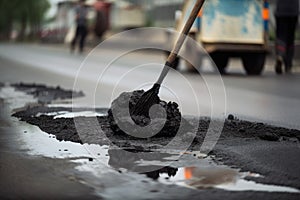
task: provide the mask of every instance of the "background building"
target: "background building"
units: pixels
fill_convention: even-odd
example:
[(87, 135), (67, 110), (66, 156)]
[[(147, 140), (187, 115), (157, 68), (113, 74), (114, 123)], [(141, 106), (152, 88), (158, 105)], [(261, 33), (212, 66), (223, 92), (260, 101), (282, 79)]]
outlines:
[(134, 4), (138, 4), (145, 7), (146, 11), (147, 11), (146, 15), (148, 24), (147, 25), (163, 27), (172, 27), (174, 26), (175, 18), (175, 14), (176, 10), (181, 10), (183, 5), (184, 0), (171, 0), (173, 1), (167, 0), (126, 0)]

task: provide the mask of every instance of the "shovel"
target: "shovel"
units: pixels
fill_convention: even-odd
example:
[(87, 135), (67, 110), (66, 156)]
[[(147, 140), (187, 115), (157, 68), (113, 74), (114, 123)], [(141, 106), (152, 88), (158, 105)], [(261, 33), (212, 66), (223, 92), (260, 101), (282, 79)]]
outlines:
[(173, 65), (180, 50), (186, 38), (186, 37), (190, 30), (203, 5), (205, 0), (197, 0), (190, 15), (181, 32), (175, 44), (167, 59), (163, 69), (158, 79), (151, 89), (145, 92), (140, 98), (137, 103), (132, 109), (132, 114), (136, 116), (140, 116), (142, 115), (147, 116), (150, 108), (155, 104), (158, 102), (158, 95), (160, 87), (169, 70)]

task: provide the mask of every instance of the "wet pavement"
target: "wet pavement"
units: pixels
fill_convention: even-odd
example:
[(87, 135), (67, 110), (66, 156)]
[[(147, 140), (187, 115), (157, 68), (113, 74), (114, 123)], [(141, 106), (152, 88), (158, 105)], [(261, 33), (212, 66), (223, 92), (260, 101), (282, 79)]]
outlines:
[[(300, 83), (299, 68), (295, 68), (295, 74), (276, 76), (273, 71), (274, 60), (268, 56), (266, 70), (261, 77), (248, 77), (244, 75), (240, 61), (234, 59), (230, 64), (230, 74), (221, 78), (206, 64), (202, 70), (202, 79), (199, 74), (183, 73), (179, 75), (172, 70), (166, 80), (166, 85), (172, 89), (162, 91), (160, 98), (178, 102), (183, 116), (198, 115), (204, 116), (200, 121), (200, 135), (186, 134), (171, 148), (163, 148), (170, 138), (155, 138), (148, 141), (130, 140), (123, 135), (116, 136), (111, 133), (106, 114), (112, 100), (122, 92), (135, 90), (146, 82), (151, 84), (155, 79), (165, 58), (160, 52), (133, 52), (119, 58), (112, 66), (103, 79), (99, 83), (99, 75), (105, 71), (106, 64), (123, 51), (116, 46), (112, 48), (94, 50), (85, 61), (87, 66), (81, 65), (87, 55), (70, 55), (67, 48), (25, 44), (0, 44), (0, 60), (1, 64), (0, 83), (30, 83), (27, 87), (17, 85), (1, 84), (0, 99), (1, 110), (0, 131), (0, 152), (1, 197), (13, 199), (17, 198), (28, 199), (44, 198), (53, 199), (222, 199), (299, 199), (300, 181), (299, 115), (300, 91), (297, 87)], [(199, 150), (203, 139), (202, 132), (207, 131), (207, 125), (212, 118), (225, 119), (229, 113), (233, 114), (225, 122), (223, 133), (212, 151), (208, 155)], [(199, 110), (195, 109), (189, 88), (184, 84), (187, 79), (195, 91), (195, 96), (199, 101)], [(196, 138), (189, 149), (182, 148), (179, 143)], [(131, 72), (137, 66), (144, 65), (148, 64), (144, 70)], [(120, 88), (113, 88), (120, 80), (122, 76)], [(79, 122), (81, 129), (74, 126), (74, 122)], [(41, 83), (46, 85), (32, 85), (31, 83)], [(14, 113), (18, 113), (18, 117), (10, 117)], [(61, 90), (60, 94), (56, 94), (55, 90)], [(102, 127), (93, 126), (95, 122)], [(73, 94), (76, 99), (69, 99)], [(82, 131), (81, 136), (75, 133)], [(150, 68), (159, 65), (156, 69)]]
[[(0, 193), (1, 199), (89, 199), (99, 199), (99, 197), (95, 196), (92, 188), (85, 186), (80, 180), (76, 178), (76, 172), (73, 168), (77, 166), (64, 159), (58, 159), (67, 157), (54, 156), (51, 146), (51, 141), (48, 140), (46, 143), (42, 143), (43, 139), (49, 138), (48, 134), (44, 134), (36, 127), (30, 126), (26, 123), (22, 122), (15, 118), (11, 118), (12, 109), (24, 106), (24, 103), (35, 102), (37, 101), (31, 96), (15, 91), (14, 96), (8, 95), (12, 93), (9, 87), (5, 92), (1, 88), (0, 109), (0, 151), (1, 155), (0, 160), (0, 175), (1, 179), (0, 184)], [(41, 146), (48, 148), (43, 152), (38, 151)], [(39, 133), (35, 136), (31, 136), (35, 133)], [(34, 143), (36, 146), (29, 145)]]
[[(54, 120), (63, 122), (69, 119), (82, 118), (87, 119), (102, 118), (106, 116), (107, 109), (91, 110), (79, 107), (72, 110), (65, 100), (54, 100), (60, 96), (49, 95), (54, 105), (49, 106), (41, 101), (38, 105), (39, 96), (33, 96), (35, 89), (19, 91), (9, 85), (1, 88), (0, 96), (2, 100), (1, 141), (5, 144), (2, 148), (2, 152), (5, 157), (1, 159), (2, 167), (1, 174), (10, 173), (9, 166), (22, 166), (22, 170), (14, 167), (17, 179), (22, 180), (18, 184), (6, 176), (1, 183), (17, 184), (14, 193), (0, 192), (3, 197), (18, 198), (22, 190), (29, 189), (24, 185), (28, 181), (33, 182), (29, 186), (37, 189), (23, 193), (23, 198), (38, 197), (42, 194), (53, 194), (48, 197), (65, 198), (71, 198), (140, 199), (197, 199), (201, 196), (207, 199), (217, 199), (226, 197), (230, 199), (255, 199), (259, 198), (270, 199), (298, 199), (300, 190), (299, 159), (299, 138), (291, 133), (300, 131), (280, 128), (277, 133), (280, 139), (275, 142), (268, 138), (261, 139), (255, 135), (253, 136), (242, 137), (243, 133), (239, 127), (252, 124), (233, 119), (233, 122), (238, 124), (231, 133), (227, 131), (225, 135), (232, 135), (220, 141), (209, 155), (201, 154), (197, 141), (190, 149), (183, 152), (174, 147), (162, 152), (157, 150), (153, 145), (146, 149), (141, 141), (128, 141), (127, 147), (121, 148), (105, 141), (97, 141), (95, 136), (91, 137), (91, 142), (82, 144), (65, 140), (60, 142), (55, 134), (48, 131), (44, 132), (45, 116)], [(21, 112), (20, 119), (25, 119), (23, 115), (38, 120), (36, 126), (29, 124), (14, 117), (10, 118), (9, 113)], [(21, 160), (19, 165), (14, 160), (25, 154), (33, 155), (34, 163)], [(10, 157), (10, 161), (15, 162), (11, 165), (5, 158), (9, 156), (8, 152), (14, 152), (16, 157)], [(53, 186), (52, 181), (57, 181), (64, 186)], [(32, 171), (32, 164), (37, 164), (37, 168)], [(35, 176), (30, 173), (39, 173), (39, 180)], [(12, 191), (6, 186), (3, 191)], [(263, 124), (259, 124), (256, 128), (266, 126)], [(266, 130), (276, 130), (269, 126)], [(57, 108), (57, 103), (63, 102)], [(32, 159), (25, 156), (23, 159)], [(42, 92), (40, 95), (45, 98)], [(49, 101), (42, 98), (43, 101)]]

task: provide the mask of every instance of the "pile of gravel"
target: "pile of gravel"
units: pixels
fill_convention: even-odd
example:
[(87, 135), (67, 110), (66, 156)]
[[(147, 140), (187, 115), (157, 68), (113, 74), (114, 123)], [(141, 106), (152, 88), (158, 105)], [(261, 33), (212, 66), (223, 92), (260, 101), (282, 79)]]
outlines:
[[(108, 121), (114, 134), (120, 134), (122, 135), (127, 134), (119, 128), (118, 124), (122, 123), (124, 127), (132, 125), (132, 121), (137, 125), (141, 127), (147, 126), (151, 121), (148, 113), (143, 115), (136, 116), (132, 114), (132, 108), (134, 108), (138, 101), (144, 93), (144, 90), (138, 90), (131, 92), (126, 92), (122, 93), (119, 97), (112, 102), (111, 107), (108, 111)], [(175, 136), (179, 128), (181, 121), (181, 114), (178, 108), (178, 104), (174, 102), (168, 102), (161, 100), (157, 96), (157, 103), (163, 107), (166, 111), (167, 116), (166, 121), (162, 129), (157, 133), (154, 129), (153, 132), (152, 137), (171, 137)], [(117, 111), (119, 116), (126, 116), (126, 113), (128, 113), (128, 101), (129, 103), (129, 111), (131, 119), (121, 117), (117, 119), (113, 114), (112, 110)], [(158, 116), (157, 121), (163, 120), (162, 116)]]

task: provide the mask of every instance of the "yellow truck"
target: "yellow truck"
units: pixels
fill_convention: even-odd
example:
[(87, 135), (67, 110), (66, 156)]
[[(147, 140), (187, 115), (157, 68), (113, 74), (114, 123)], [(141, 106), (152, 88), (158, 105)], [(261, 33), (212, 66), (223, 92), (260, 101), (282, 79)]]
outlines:
[[(220, 72), (225, 74), (228, 61), (231, 57), (237, 57), (241, 58), (246, 73), (250, 75), (258, 75), (262, 73), (265, 64), (266, 54), (268, 51), (268, 34), (269, 12), (269, 2), (266, 0), (206, 0), (204, 6), (196, 20), (190, 33), (190, 36), (200, 43), (209, 54)], [(188, 17), (196, 0), (185, 0), (183, 8), (175, 27), (176, 31), (180, 31)], [(193, 51), (193, 49), (185, 48), (189, 51)]]

